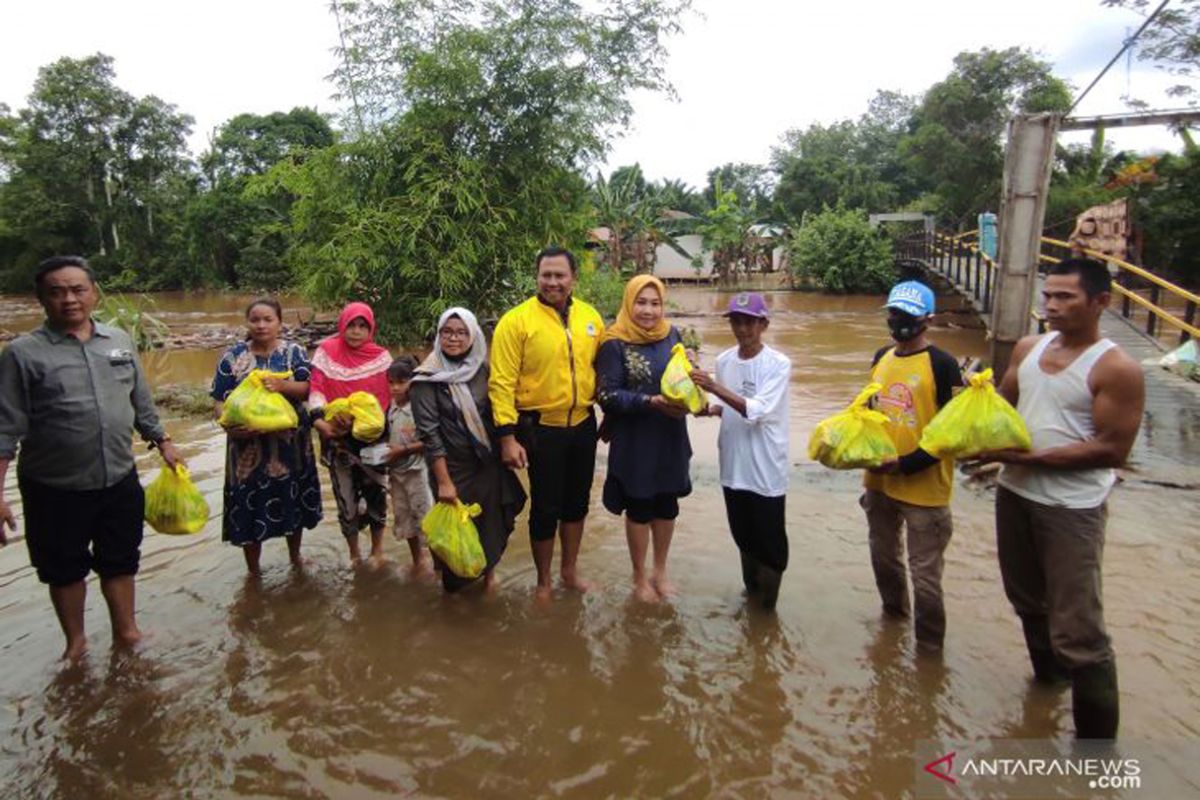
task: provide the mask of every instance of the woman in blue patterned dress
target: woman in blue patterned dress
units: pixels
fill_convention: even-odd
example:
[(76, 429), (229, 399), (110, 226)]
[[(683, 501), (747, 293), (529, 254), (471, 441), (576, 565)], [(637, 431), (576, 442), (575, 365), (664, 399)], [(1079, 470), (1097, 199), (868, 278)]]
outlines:
[[(667, 576), (667, 558), (679, 510), (678, 500), (692, 491), (689, 470), (691, 452), (684, 407), (665, 398), (659, 386), (674, 345), (683, 341), (680, 332), (664, 318), (666, 287), (654, 276), (640, 275), (629, 280), (615, 324), (607, 328), (596, 358), (597, 400), (605, 412), (604, 427), (609, 435), (608, 469), (602, 497), (605, 508), (615, 514), (623, 514), (633, 569), (634, 595), (642, 601), (655, 602), (673, 595), (675, 589)], [(645, 558), (653, 543), (653, 572), (646, 576)]]
[(311, 438), (311, 424), (303, 402), (309, 392), (310, 366), (303, 347), (280, 338), (283, 312), (277, 300), (257, 299), (246, 310), (248, 338), (227, 350), (217, 368), (211, 391), (219, 417), (225, 397), (254, 369), (292, 373), (292, 380), (269, 379), (263, 384), (291, 400), (301, 422), (297, 429), (265, 434), (238, 428), (227, 429), (227, 457), (224, 494), (223, 539), (242, 548), (249, 573), (258, 575), (262, 541), (285, 535), (292, 566), (301, 567), (300, 549), (303, 529), (313, 529), (322, 518), (320, 487)]

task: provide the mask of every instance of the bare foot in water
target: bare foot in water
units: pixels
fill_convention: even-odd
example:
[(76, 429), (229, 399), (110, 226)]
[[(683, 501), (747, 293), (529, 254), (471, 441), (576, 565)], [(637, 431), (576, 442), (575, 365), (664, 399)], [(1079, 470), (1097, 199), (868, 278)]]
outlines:
[(553, 586), (540, 584), (536, 587), (534, 596), (535, 602), (542, 604), (547, 604), (551, 602), (553, 598)]
[(676, 586), (664, 575), (654, 575), (650, 580), (650, 584), (657, 593), (660, 598), (665, 600), (675, 596), (677, 592)]
[(419, 558), (411, 565), (410, 570), (411, 577), (418, 580), (428, 580), (433, 578), (435, 574), (434, 566), (431, 559), (428, 556)]
[(495, 594), (498, 586), (498, 581), (493, 570), (487, 570), (484, 574), (484, 592), (489, 595)]
[(119, 632), (114, 631), (113, 638), (113, 643), (114, 647), (128, 648), (130, 649), (134, 648), (143, 641), (144, 637), (141, 631), (134, 626), (133, 628)]
[(86, 638), (82, 637), (75, 641), (69, 641), (65, 650), (61, 658), (65, 661), (77, 661), (83, 658), (88, 652), (88, 644)]
[(378, 570), (387, 562), (382, 554), (371, 554), (365, 562), (368, 570), (373, 571)]
[(591, 583), (579, 577), (575, 571), (571, 570), (562, 572), (562, 581), (565, 588), (581, 593), (587, 593), (592, 587)]
[(643, 580), (634, 582), (633, 595), (637, 600), (648, 603), (654, 603), (659, 601), (659, 595), (648, 581)]

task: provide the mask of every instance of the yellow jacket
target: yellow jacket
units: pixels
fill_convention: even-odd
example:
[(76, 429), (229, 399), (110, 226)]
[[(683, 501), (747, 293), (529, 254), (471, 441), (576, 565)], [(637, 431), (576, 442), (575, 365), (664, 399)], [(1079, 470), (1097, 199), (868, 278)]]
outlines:
[(556, 309), (542, 302), (535, 296), (505, 313), (498, 322), (492, 339), (489, 390), (494, 420), (500, 434), (511, 433), (521, 411), (539, 411), (541, 424), (556, 427), (572, 426), (585, 421), (594, 401), (595, 383), (594, 359), (604, 327), (602, 318), (592, 306), (574, 297), (568, 307), (568, 322), (566, 326)]

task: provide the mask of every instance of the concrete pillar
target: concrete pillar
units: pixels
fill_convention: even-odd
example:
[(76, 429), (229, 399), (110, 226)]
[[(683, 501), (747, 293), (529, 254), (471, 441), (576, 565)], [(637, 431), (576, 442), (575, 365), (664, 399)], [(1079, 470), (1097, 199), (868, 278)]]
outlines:
[(1009, 123), (998, 231), (997, 265), (998, 270), (991, 321), (992, 343), (991, 359), (997, 382), (1003, 375), (1016, 342), (1030, 332), (1034, 293), (1037, 286), (1038, 260), (1057, 131), (1062, 115), (1049, 113), (1017, 116)]

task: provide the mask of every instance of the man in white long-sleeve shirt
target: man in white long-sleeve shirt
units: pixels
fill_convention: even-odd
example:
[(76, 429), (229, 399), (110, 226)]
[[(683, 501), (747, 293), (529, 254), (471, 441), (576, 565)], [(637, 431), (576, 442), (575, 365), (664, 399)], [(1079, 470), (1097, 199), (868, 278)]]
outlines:
[(769, 324), (769, 314), (764, 298), (756, 293), (742, 293), (733, 298), (725, 315), (739, 344), (719, 355), (713, 376), (701, 370), (692, 371), (693, 382), (713, 395), (715, 401), (708, 409), (708, 414), (722, 418), (718, 442), (720, 474), (731, 532), (740, 552), (744, 583), (748, 594), (758, 595), (764, 608), (773, 610), (788, 561), (788, 545), (785, 523), (785, 501), (788, 477), (788, 413), (787, 398), (792, 364), (787, 357), (763, 343), (762, 336)]

